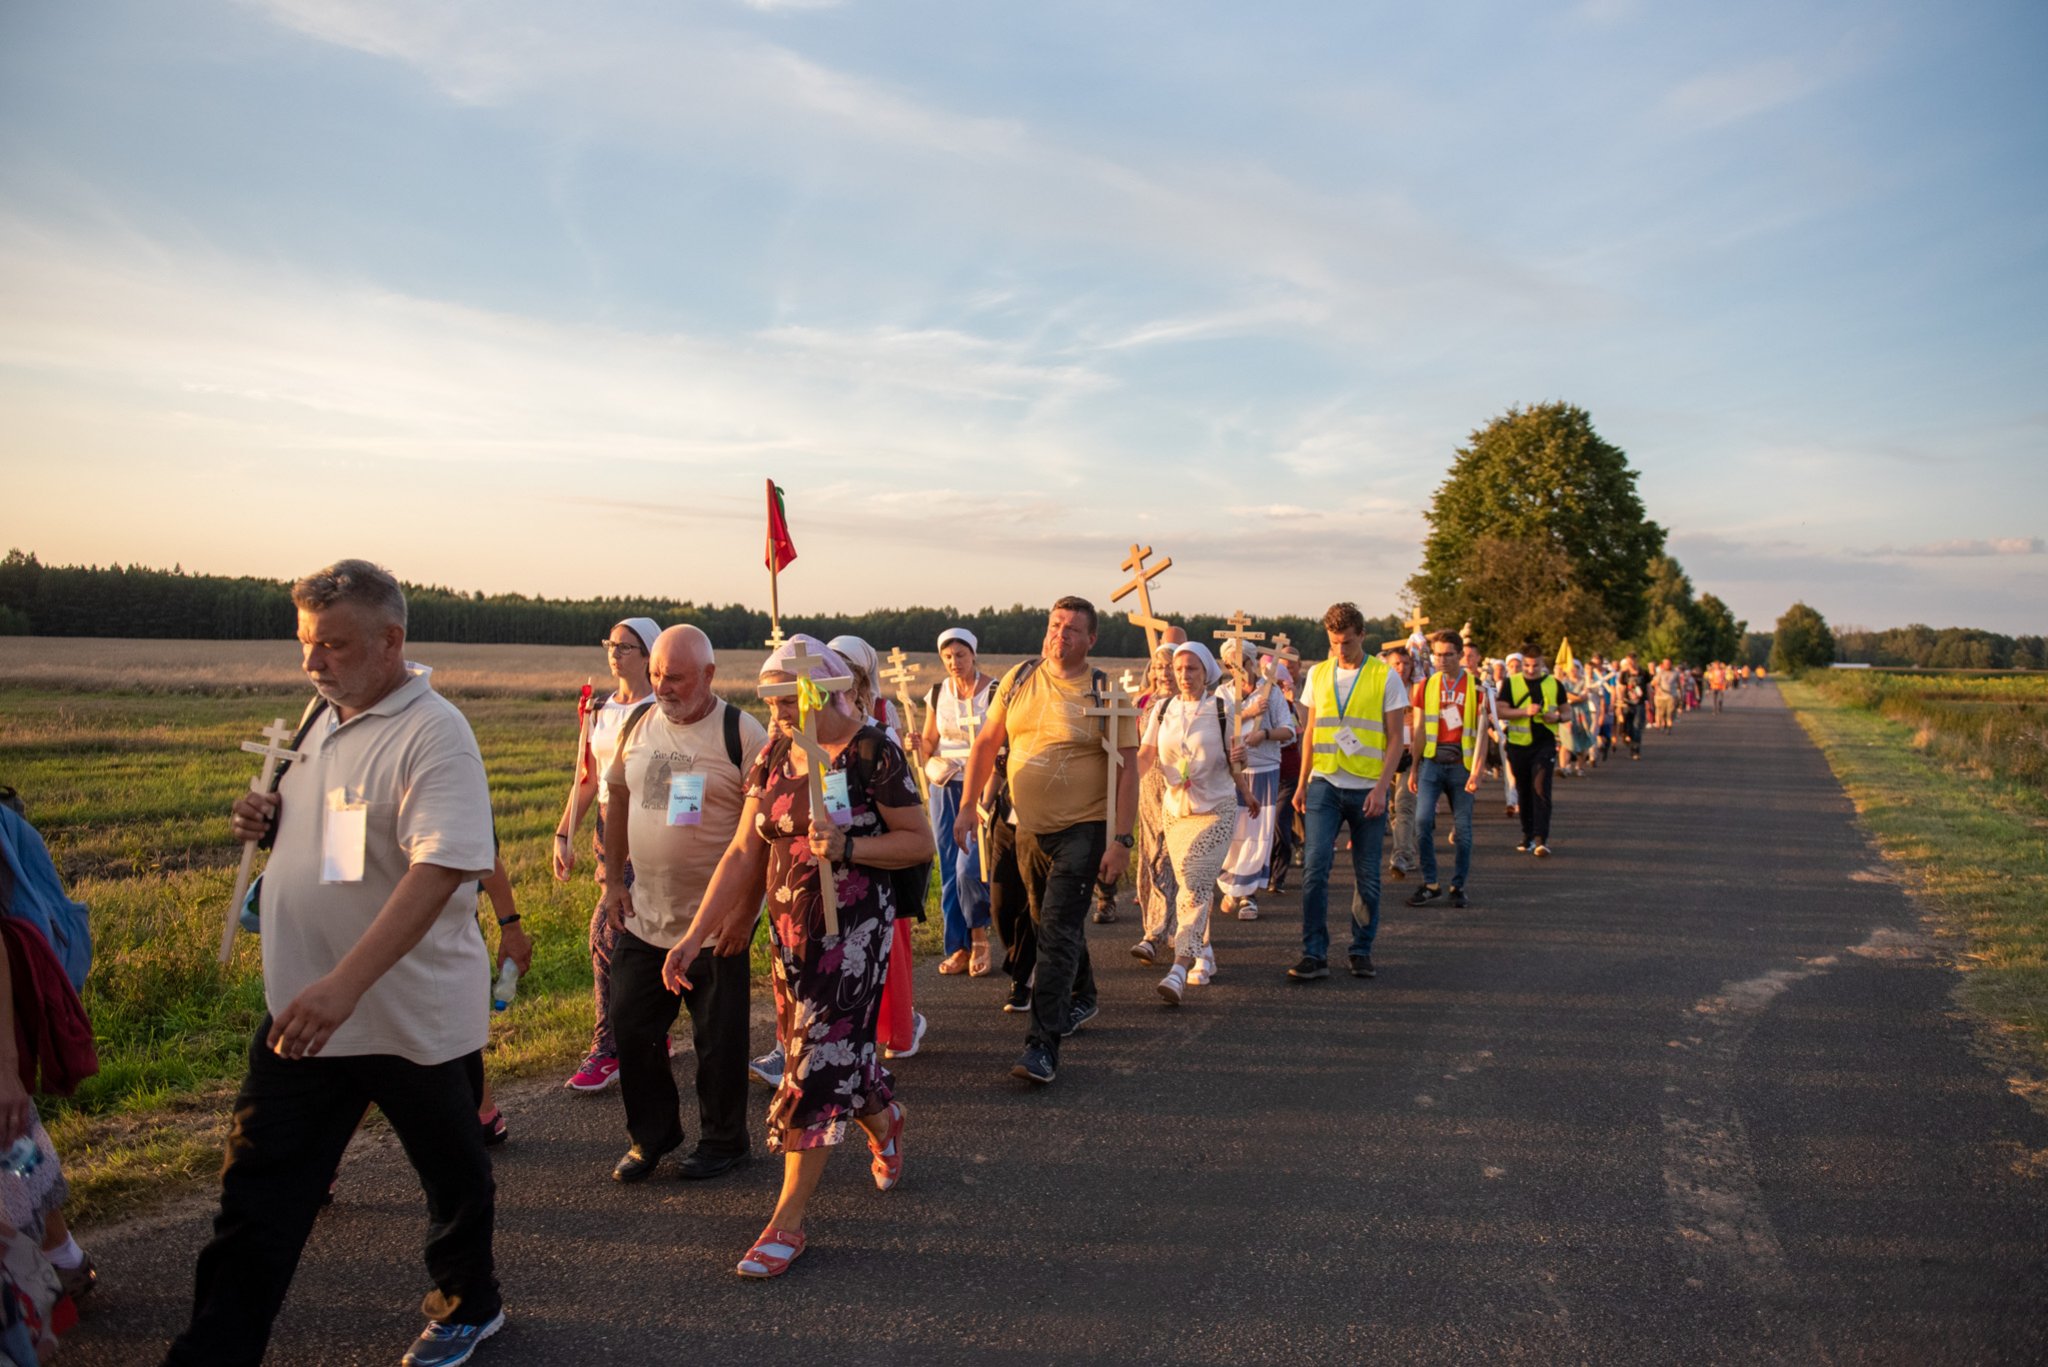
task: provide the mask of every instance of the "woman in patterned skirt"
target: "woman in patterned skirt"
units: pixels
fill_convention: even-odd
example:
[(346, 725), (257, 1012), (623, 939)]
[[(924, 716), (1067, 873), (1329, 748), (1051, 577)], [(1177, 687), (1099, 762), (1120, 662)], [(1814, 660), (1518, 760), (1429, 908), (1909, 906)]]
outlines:
[[(767, 1227), (736, 1267), (743, 1277), (779, 1276), (805, 1248), (804, 1213), (831, 1151), (855, 1123), (868, 1137), (876, 1186), (887, 1191), (901, 1178), (904, 1111), (877, 1051), (876, 1031), (896, 912), (887, 871), (921, 864), (934, 856), (933, 839), (903, 753), (852, 708), (850, 692), (824, 692), (822, 696), (773, 698), (771, 738), (751, 772), (738, 832), (719, 863), (689, 930), (670, 954), (663, 975), (672, 990), (681, 991), (691, 962), (706, 938), (718, 933), (721, 943), (742, 943), (765, 894), (772, 936), (777, 1035), (786, 1063), (768, 1113), (768, 1147), (786, 1156), (782, 1193)], [(803, 709), (814, 710), (817, 741), (829, 757), (824, 794), (834, 819), (813, 823), (807, 774), (796, 767), (792, 741)], [(798, 645), (822, 662), (813, 678), (850, 679), (845, 661), (811, 637), (797, 634), (762, 666), (761, 683), (791, 683), (789, 664)], [(837, 881), (839, 935), (826, 935), (818, 874), (820, 858), (831, 861)]]

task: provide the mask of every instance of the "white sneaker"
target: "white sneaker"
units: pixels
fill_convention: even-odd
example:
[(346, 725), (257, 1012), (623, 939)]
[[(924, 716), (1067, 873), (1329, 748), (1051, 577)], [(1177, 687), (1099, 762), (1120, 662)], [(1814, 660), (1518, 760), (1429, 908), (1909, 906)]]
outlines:
[(1216, 970), (1212, 951), (1205, 950), (1187, 971), (1186, 978), (1188, 985), (1195, 986), (1208, 985), (1213, 979)]
[(913, 1023), (913, 1039), (907, 1047), (902, 1049), (888, 1048), (884, 1051), (885, 1058), (893, 1060), (912, 1057), (919, 1052), (928, 1026), (928, 1020), (922, 1012), (915, 1012)]
[(1259, 920), (1259, 909), (1254, 898), (1247, 897), (1238, 902), (1236, 913), (1238, 920), (1247, 922)]
[(1162, 1000), (1169, 1006), (1177, 1006), (1181, 1004), (1184, 990), (1188, 980), (1188, 970), (1176, 964), (1157, 985), (1157, 990)]

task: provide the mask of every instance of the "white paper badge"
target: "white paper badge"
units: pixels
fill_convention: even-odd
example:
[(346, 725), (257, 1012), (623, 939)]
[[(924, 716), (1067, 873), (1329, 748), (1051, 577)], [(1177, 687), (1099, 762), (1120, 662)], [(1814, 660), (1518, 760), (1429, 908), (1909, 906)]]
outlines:
[(822, 787), (827, 815), (834, 824), (841, 826), (849, 826), (852, 819), (847, 774), (843, 771), (833, 771), (823, 775)]
[(697, 772), (670, 775), (667, 823), (670, 827), (693, 826), (701, 824), (706, 775)]
[(323, 825), (321, 882), (325, 884), (354, 883), (363, 880), (367, 834), (367, 804), (348, 802), (345, 789), (337, 788), (329, 791)]
[(1366, 753), (1366, 747), (1357, 732), (1347, 727), (1340, 727), (1337, 732), (1335, 742), (1339, 750), (1348, 756), (1356, 757)]

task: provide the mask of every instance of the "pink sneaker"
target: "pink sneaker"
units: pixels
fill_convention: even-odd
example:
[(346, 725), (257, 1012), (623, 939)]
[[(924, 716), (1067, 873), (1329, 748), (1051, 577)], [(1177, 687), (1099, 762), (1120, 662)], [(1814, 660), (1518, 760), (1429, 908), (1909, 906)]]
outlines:
[(583, 1061), (578, 1070), (564, 1085), (569, 1089), (588, 1092), (601, 1090), (617, 1081), (618, 1063), (616, 1058), (592, 1054)]

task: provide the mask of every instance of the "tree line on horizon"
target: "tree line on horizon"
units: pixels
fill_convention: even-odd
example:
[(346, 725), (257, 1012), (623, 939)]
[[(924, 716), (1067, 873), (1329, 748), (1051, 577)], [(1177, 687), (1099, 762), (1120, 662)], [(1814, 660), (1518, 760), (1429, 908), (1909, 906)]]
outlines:
[[(178, 567), (43, 565), (33, 553), (15, 549), (0, 560), (0, 635), (190, 639), (290, 639), (298, 629), (288, 581), (189, 573)], [(553, 599), (515, 594), (490, 595), (407, 583), (408, 637), (420, 641), (484, 644), (595, 645), (619, 619), (646, 615), (665, 626), (691, 622), (722, 649), (760, 649), (771, 630), (768, 612), (739, 604), (716, 605), (654, 598)], [(1047, 607), (1018, 605), (965, 612), (948, 607), (884, 608), (858, 614), (785, 614), (784, 632), (805, 631), (824, 639), (851, 632), (882, 649), (932, 650), (941, 631), (958, 625), (973, 630), (984, 652), (1035, 655), (1043, 644)], [(1142, 657), (1146, 652), (1145, 632), (1105, 603), (1096, 604), (1101, 615), (1097, 652), (1106, 657)], [(1316, 618), (1284, 615), (1259, 618), (1252, 629), (1285, 635), (1309, 658), (1321, 658), (1325, 645)], [(1175, 616), (1192, 638), (1208, 642), (1228, 624), (1222, 615), (1199, 613)], [(1398, 613), (1368, 620), (1368, 636), (1376, 641), (1406, 634)]]

